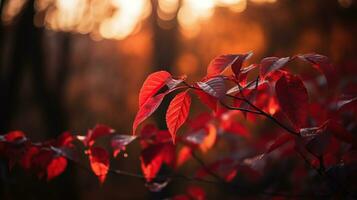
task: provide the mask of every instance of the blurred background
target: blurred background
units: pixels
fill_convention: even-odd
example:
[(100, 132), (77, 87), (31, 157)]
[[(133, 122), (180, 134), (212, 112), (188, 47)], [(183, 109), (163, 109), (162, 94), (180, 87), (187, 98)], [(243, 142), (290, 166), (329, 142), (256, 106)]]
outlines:
[[(329, 56), (344, 76), (351, 76), (350, 70), (357, 71), (354, 67), (357, 62), (357, 3), (353, 0), (155, 0), (1, 0), (0, 13), (1, 17), (0, 36), (0, 134), (16, 129), (25, 131), (29, 137), (36, 141), (53, 138), (65, 130), (69, 130), (82, 134), (97, 123), (107, 124), (122, 134), (130, 134), (131, 126), (138, 104), (138, 93), (141, 85), (148, 74), (161, 69), (169, 71), (176, 75), (188, 74), (190, 80), (197, 80), (205, 74), (207, 63), (218, 54), (255, 52), (249, 62), (258, 62), (265, 56), (289, 56), (299, 53), (315, 52)], [(0, 199), (15, 199), (19, 198), (36, 199), (138, 199), (152, 196), (144, 186), (143, 181), (130, 178), (109, 175), (107, 182), (100, 188), (95, 176), (72, 165), (64, 175), (49, 183), (30, 177), (19, 170), (9, 175), (2, 165), (1, 171), (3, 178)], [(133, 145), (129, 150), (129, 158), (119, 158), (113, 167), (139, 172), (139, 145)], [(179, 193), (180, 189), (175, 188), (174, 193)]]

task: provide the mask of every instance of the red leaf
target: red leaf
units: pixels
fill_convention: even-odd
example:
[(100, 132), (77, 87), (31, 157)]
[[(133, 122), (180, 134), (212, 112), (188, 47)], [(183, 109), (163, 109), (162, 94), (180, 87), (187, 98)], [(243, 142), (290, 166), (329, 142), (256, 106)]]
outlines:
[(21, 159), (21, 164), (24, 169), (30, 169), (32, 165), (32, 160), (39, 152), (40, 151), (38, 147), (32, 146), (27, 149), (26, 150), (24, 154)]
[(114, 129), (111, 128), (107, 126), (98, 124), (98, 125), (95, 126), (94, 129), (89, 129), (87, 133), (87, 135), (83, 142), (86, 146), (91, 146), (97, 138), (109, 135), (115, 132)]
[(188, 195), (194, 200), (205, 200), (206, 198), (206, 194), (204, 190), (200, 187), (196, 186), (190, 186), (187, 190)]
[(63, 173), (66, 168), (67, 164), (67, 161), (65, 157), (59, 156), (60, 157), (53, 158), (49, 164), (48, 163), (47, 170), (47, 181), (48, 181), (56, 177), (62, 173)]
[(176, 95), (172, 101), (170, 102), (166, 115), (166, 121), (168, 129), (172, 137), (173, 143), (175, 143), (176, 134), (177, 130), (181, 127), (186, 120), (188, 116), (191, 102), (191, 98), (188, 93), (188, 90), (185, 91), (180, 93)]
[(167, 93), (162, 93), (148, 99), (145, 103), (145, 104), (140, 107), (139, 110), (136, 115), (133, 125), (133, 134), (135, 134), (135, 132), (139, 124), (143, 122), (146, 119), (158, 108), (166, 94)]
[(26, 140), (26, 136), (25, 136), (24, 132), (20, 131), (12, 131), (10, 132), (3, 137), (5, 137), (5, 141), (9, 142), (13, 142), (18, 141)]
[(242, 66), (244, 61), (250, 58), (253, 54), (252, 52), (249, 52), (245, 54), (238, 55), (238, 57), (234, 63), (233, 63), (231, 67), (233, 72), (234, 72), (235, 76), (238, 77), (241, 71)]
[(228, 132), (231, 133), (236, 134), (245, 138), (249, 139), (251, 136), (247, 128), (240, 123), (231, 119), (230, 117), (222, 117), (221, 123), (220, 124), (221, 128), (224, 132)]
[(151, 98), (164, 86), (171, 76), (169, 72), (163, 71), (157, 71), (159, 72), (155, 72), (149, 75), (144, 82), (140, 90), (139, 97), (139, 107), (141, 107)]
[(216, 141), (217, 135), (217, 130), (215, 126), (213, 124), (209, 123), (206, 127), (206, 136), (203, 141), (201, 145), (200, 143), (200, 148), (203, 152), (207, 152), (208, 150), (212, 148)]
[(71, 147), (73, 144), (72, 143), (74, 139), (73, 135), (69, 132), (65, 132), (61, 134), (57, 139), (56, 144), (55, 146), (62, 147)]
[(203, 112), (196, 116), (192, 119), (188, 121), (189, 126), (192, 131), (195, 131), (205, 127), (207, 123), (209, 123), (212, 119), (213, 121), (213, 117), (210, 113), (204, 112)]
[(47, 168), (53, 159), (55, 155), (56, 154), (52, 151), (41, 149), (38, 153), (34, 152), (34, 155), (31, 155), (32, 159), (31, 160), (31, 168), (35, 169), (39, 178), (40, 178), (44, 177), (47, 173)]
[(290, 60), (290, 58), (288, 57), (279, 58), (275, 57), (267, 57), (262, 60), (260, 64), (260, 74), (263, 78), (268, 75), (268, 74), (281, 68), (285, 66)]
[(218, 110), (217, 109), (217, 102), (218, 100), (214, 97), (201, 90), (194, 90), (195, 93), (201, 101), (203, 103), (208, 106), (208, 107), (214, 111)]
[(178, 154), (177, 158), (176, 167), (179, 167), (188, 160), (191, 156), (192, 149), (190, 147), (186, 146), (185, 146), (181, 148)]
[(291, 134), (287, 134), (285, 133), (281, 135), (271, 144), (266, 152), (267, 153), (269, 153), (275, 150), (285, 144), (293, 140), (294, 138)]
[(137, 138), (137, 136), (125, 135), (116, 135), (112, 138), (111, 143), (111, 145), (114, 151), (114, 157), (116, 157), (120, 151), (125, 150), (126, 146), (130, 143)]
[(299, 55), (297, 57), (304, 61), (311, 63), (312, 65), (324, 74), (327, 80), (329, 85), (332, 86), (336, 83), (337, 79), (336, 77), (336, 73), (335, 69), (329, 60), (328, 57), (322, 55), (311, 53), (307, 54)]
[(349, 143), (355, 146), (357, 146), (357, 137), (346, 130), (342, 125), (338, 123), (333, 121), (329, 121), (327, 125), (326, 130), (330, 132), (338, 139), (344, 142)]
[(109, 156), (108, 152), (104, 149), (100, 147), (91, 147), (88, 152), (89, 153), (89, 157), (91, 168), (95, 175), (98, 177), (100, 182), (102, 183), (104, 182), (109, 169)]
[(305, 127), (307, 117), (308, 103), (308, 96), (307, 91), (303, 83), (299, 77), (291, 74), (286, 74), (281, 77), (277, 82), (275, 87), (277, 96), (280, 106), (282, 110), (287, 116), (297, 129), (298, 130), (303, 127)]
[(251, 65), (240, 70), (239, 77), (238, 75), (238, 80), (241, 85), (246, 85), (248, 74), (251, 71), (255, 69), (258, 65), (254, 64)]
[(173, 145), (168, 143), (160, 143), (162, 144), (152, 145), (144, 149), (141, 153), (141, 158), (140, 156), (141, 163), (141, 167), (144, 175), (147, 181), (149, 182), (155, 178), (161, 167), (163, 163), (165, 163), (170, 166), (174, 166), (175, 162), (175, 149)]
[(216, 76), (218, 77), (214, 77), (204, 82), (197, 82), (197, 84), (203, 91), (212, 96), (219, 99), (225, 96), (226, 90), (226, 89), (223, 76)]
[(218, 75), (226, 69), (226, 67), (230, 66), (231, 65), (237, 60), (239, 56), (237, 55), (227, 54), (229, 55), (221, 55), (214, 58), (210, 63), (207, 69), (207, 76), (211, 76)]

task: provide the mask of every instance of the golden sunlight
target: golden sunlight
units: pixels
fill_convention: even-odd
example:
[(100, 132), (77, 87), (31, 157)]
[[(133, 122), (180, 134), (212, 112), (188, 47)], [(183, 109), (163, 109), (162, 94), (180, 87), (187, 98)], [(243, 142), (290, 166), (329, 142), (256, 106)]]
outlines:
[[(82, 34), (89, 34), (94, 40), (107, 39), (113, 39), (122, 40), (140, 29), (142, 21), (146, 19), (152, 12), (151, 0), (53, 0), (36, 0), (35, 7), (39, 16), (44, 16), (44, 20), (34, 20), (37, 26), (44, 26), (49, 29), (57, 31), (75, 32)], [(242, 12), (247, 8), (247, 0), (158, 0), (157, 15), (160, 19), (158, 22), (162, 28), (173, 28), (164, 23), (169, 22), (177, 17), (179, 28), (182, 34), (188, 38), (192, 38), (198, 34), (201, 28), (213, 15), (216, 7), (226, 8), (233, 12)], [(10, 24), (13, 19), (21, 10), (27, 0), (11, 0), (5, 6), (5, 11), (2, 15), (2, 21)], [(260, 4), (263, 3), (273, 3), (277, 0), (250, 0), (251, 2)]]

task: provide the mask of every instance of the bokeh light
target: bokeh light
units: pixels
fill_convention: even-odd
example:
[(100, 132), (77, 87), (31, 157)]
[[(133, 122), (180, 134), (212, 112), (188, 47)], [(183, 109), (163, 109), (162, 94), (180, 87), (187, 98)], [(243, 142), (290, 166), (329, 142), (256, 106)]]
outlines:
[[(35, 22), (36, 26), (44, 26), (49, 29), (57, 31), (73, 32), (83, 34), (90, 34), (91, 38), (95, 40), (106, 39), (113, 39), (122, 40), (140, 30), (142, 23), (152, 12), (152, 2), (149, 0), (57, 0), (36, 0), (35, 7), (38, 12)], [(177, 19), (182, 34), (188, 38), (196, 36), (205, 24), (213, 15), (216, 8), (226, 8), (231, 11), (237, 13), (245, 11), (247, 7), (247, 0), (158, 0), (156, 12), (159, 19), (157, 22), (161, 28), (168, 29), (174, 28), (172, 20)], [(5, 11), (2, 16), (2, 21), (9, 24), (20, 11), (27, 0), (11, 0), (5, 6)], [(277, 0), (249, 0), (253, 3), (261, 4), (264, 3), (273, 3)], [(348, 0), (340, 0), (341, 5), (346, 6), (350, 5)], [(39, 19), (44, 16), (43, 20)]]

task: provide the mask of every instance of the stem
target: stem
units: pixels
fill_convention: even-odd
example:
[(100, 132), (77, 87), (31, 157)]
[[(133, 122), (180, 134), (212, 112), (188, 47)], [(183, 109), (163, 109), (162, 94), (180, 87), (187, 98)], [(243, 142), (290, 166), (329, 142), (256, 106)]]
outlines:
[(253, 104), (248, 100), (246, 98), (242, 98), (227, 94), (226, 96), (239, 100), (246, 102), (248, 105), (255, 109), (255, 111), (253, 111), (253, 113), (265, 116), (266, 117), (275, 123), (288, 132), (296, 136), (301, 137), (299, 133), (297, 132), (296, 132), (285, 125), (275, 118), (269, 114), (265, 112)]
[(234, 107), (230, 106), (226, 104), (222, 101), (220, 101), (221, 105), (222, 105), (228, 109), (231, 110), (237, 110), (250, 113), (257, 114), (261, 114), (261, 113), (256, 111), (242, 108)]

